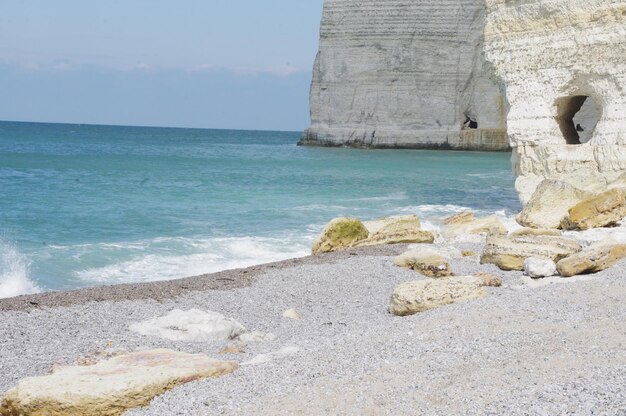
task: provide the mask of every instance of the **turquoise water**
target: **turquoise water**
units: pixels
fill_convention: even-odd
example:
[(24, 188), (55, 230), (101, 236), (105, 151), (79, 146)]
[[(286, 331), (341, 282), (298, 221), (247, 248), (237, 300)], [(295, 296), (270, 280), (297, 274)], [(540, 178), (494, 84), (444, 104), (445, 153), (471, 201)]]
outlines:
[(427, 220), (468, 208), (484, 213), (512, 214), (519, 208), (510, 167), (510, 154), (431, 151), (377, 151), (296, 147), (300, 133), (96, 126), (0, 122), (0, 297), (44, 290), (68, 289), (96, 285), (169, 279), (306, 255), (316, 234), (329, 219), (343, 214), (368, 219), (393, 214), (416, 213)]

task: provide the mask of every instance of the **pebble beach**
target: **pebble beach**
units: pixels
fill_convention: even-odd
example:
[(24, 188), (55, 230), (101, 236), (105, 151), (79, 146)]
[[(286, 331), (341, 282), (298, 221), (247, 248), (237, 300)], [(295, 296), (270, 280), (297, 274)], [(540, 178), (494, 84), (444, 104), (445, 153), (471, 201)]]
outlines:
[[(413, 271), (395, 266), (392, 259), (407, 249), (406, 244), (355, 249), (168, 282), (115, 286), (33, 295), (0, 301), (0, 395), (16, 385), (21, 378), (48, 374), (55, 365), (78, 364), (109, 350), (135, 351), (164, 348), (239, 362), (240, 368), (227, 376), (188, 383), (153, 399), (149, 406), (130, 410), (127, 415), (345, 414), (374, 415), (397, 414), (462, 415), (617, 415), (626, 412), (626, 307), (626, 262), (590, 276), (533, 280), (518, 272), (503, 272), (492, 265), (480, 265), (475, 257), (451, 259), (450, 263), (457, 276), (486, 271), (503, 277), (503, 287), (488, 287), (488, 297), (470, 302), (461, 302), (403, 318), (388, 313), (390, 294), (399, 283), (426, 278)], [(141, 335), (128, 328), (134, 323), (163, 315), (175, 309), (214, 311), (241, 322), (247, 330), (274, 334), (275, 340), (249, 343), (234, 350), (224, 350), (237, 345), (232, 341), (182, 342)], [(455, 243), (457, 249), (481, 252), (481, 243)], [(301, 320), (285, 319), (282, 312), (295, 308)]]

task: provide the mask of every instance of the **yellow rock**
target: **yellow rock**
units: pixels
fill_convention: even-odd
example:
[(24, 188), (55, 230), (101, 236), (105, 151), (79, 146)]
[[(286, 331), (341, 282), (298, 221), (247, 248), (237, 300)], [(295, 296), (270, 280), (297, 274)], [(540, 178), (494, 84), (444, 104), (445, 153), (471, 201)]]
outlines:
[(446, 239), (455, 239), (464, 235), (487, 234), (507, 234), (507, 229), (497, 216), (489, 216), (468, 222), (453, 223), (445, 227), (443, 234)]
[(515, 270), (524, 271), (524, 260), (531, 257), (545, 259), (549, 259), (556, 262), (577, 252), (582, 249), (580, 243), (574, 240), (558, 236), (534, 235), (528, 235), (524, 236), (513, 237), (493, 236), (487, 239), (487, 243), (481, 257), (480, 264), (494, 264), (502, 270)]
[(425, 276), (436, 278), (452, 276), (453, 275), (450, 264), (441, 256), (435, 252), (430, 250), (421, 250), (417, 249), (408, 251), (399, 256), (394, 259), (394, 264), (400, 267), (408, 268), (416, 271)]
[(360, 241), (355, 244), (354, 247), (362, 247), (386, 244), (419, 243), (423, 243), (430, 244), (434, 242), (435, 238), (434, 234), (432, 232), (424, 230), (408, 230), (391, 233), (379, 233), (365, 240)]
[(465, 223), (471, 222), (475, 220), (475, 217), (473, 213), (468, 211), (464, 211), (466, 212), (461, 212), (459, 213), (443, 219), (443, 223), (446, 225), (450, 225), (454, 224)]
[(415, 243), (434, 243), (435, 237), (430, 231), (422, 230), (418, 217), (410, 216), (412, 217), (401, 217), (389, 222), (370, 235), (367, 239), (356, 242), (353, 246), (358, 247), (386, 244)]
[(540, 228), (536, 229), (532, 228), (523, 228), (513, 232), (508, 236), (515, 237), (533, 235), (561, 236), (563, 234), (557, 229), (544, 229)]
[(619, 188), (615, 188), (594, 197), (584, 200), (570, 209), (568, 217), (562, 221), (562, 228), (571, 230), (575, 229), (584, 230), (615, 225), (626, 217), (626, 195), (624, 190)]
[(318, 254), (343, 250), (352, 246), (356, 243), (362, 240), (367, 239), (369, 232), (360, 220), (353, 218), (347, 218), (343, 217), (334, 219), (328, 223), (322, 232), (321, 236), (314, 242), (312, 250), (313, 254)]
[(555, 229), (560, 228), (562, 219), (566, 217), (569, 209), (585, 199), (593, 196), (592, 193), (582, 190), (562, 181), (548, 179), (541, 182), (535, 191), (530, 200), (516, 218), (518, 223), (523, 226), (530, 228)]
[(564, 277), (568, 277), (588, 273), (595, 273), (611, 267), (621, 260), (626, 258), (626, 245), (621, 245), (605, 246), (589, 248), (566, 258), (557, 263), (557, 269), (560, 275)]
[(392, 224), (397, 223), (411, 224), (415, 226), (419, 229), (421, 225), (419, 218), (415, 215), (405, 215), (401, 216), (392, 216), (370, 221), (364, 221), (363, 223), (371, 235), (376, 234), (384, 228)]
[(238, 368), (238, 364), (234, 362), (217, 361), (204, 355), (183, 353), (169, 350), (152, 350), (126, 354), (89, 366), (75, 366), (59, 367), (50, 375), (27, 378), (20, 381), (17, 386), (7, 392), (0, 406), (0, 415), (5, 416), (85, 416), (117, 416), (130, 409), (147, 405), (156, 396), (179, 385), (196, 380), (228, 374)]
[(456, 302), (479, 299), (487, 296), (487, 291), (480, 284), (480, 279), (473, 277), (463, 276), (465, 277), (453, 277), (442, 279), (428, 279), (417, 281), (403, 283), (396, 287), (391, 297), (389, 309), (390, 313), (399, 316), (406, 316), (433, 309)]

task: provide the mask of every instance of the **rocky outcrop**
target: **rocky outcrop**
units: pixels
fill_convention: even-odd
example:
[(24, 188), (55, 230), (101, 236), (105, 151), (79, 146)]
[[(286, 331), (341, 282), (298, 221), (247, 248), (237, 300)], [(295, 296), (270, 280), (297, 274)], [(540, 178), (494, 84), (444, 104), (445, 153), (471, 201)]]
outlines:
[(238, 368), (238, 364), (234, 362), (217, 361), (204, 355), (182, 353), (169, 350), (153, 350), (126, 354), (89, 366), (57, 367), (51, 375), (27, 378), (20, 381), (17, 386), (7, 392), (0, 406), (0, 414), (8, 416), (28, 415), (33, 416), (56, 415), (79, 416), (85, 415), (104, 416), (117, 416), (130, 409), (147, 405), (156, 396), (179, 385), (196, 380), (228, 374)]
[(447, 260), (438, 253), (432, 250), (412, 249), (398, 256), (394, 260), (394, 264), (400, 267), (407, 268), (414, 270), (425, 276), (437, 278), (452, 276), (453, 274), (450, 265)]
[(626, 258), (626, 245), (612, 245), (588, 248), (578, 253), (568, 257), (558, 262), (557, 267), (559, 274), (564, 277), (568, 277), (588, 273), (596, 273), (611, 267), (621, 260)]
[(318, 254), (342, 250), (352, 246), (357, 242), (366, 239), (370, 233), (360, 220), (353, 218), (342, 218), (334, 219), (326, 225), (319, 238), (314, 242), (312, 250), (313, 254)]
[(556, 180), (544, 180), (539, 185), (529, 201), (521, 212), (516, 217), (518, 223), (526, 227), (544, 229), (557, 229), (561, 228), (561, 222), (568, 214), (569, 209), (585, 199), (594, 195), (579, 189), (565, 182)]
[(485, 10), (484, 0), (427, 0), (410, 2), (397, 0), (325, 0), (320, 33), (320, 48), (314, 66), (310, 98), (311, 126), (304, 134), (300, 143), (306, 145), (349, 146), (387, 148), (425, 148), (503, 150), (508, 149), (505, 120), (505, 103), (499, 89), (490, 78), (490, 73), (481, 60)]
[(570, 209), (567, 217), (562, 220), (562, 228), (573, 230), (585, 230), (616, 225), (626, 217), (626, 194), (621, 188), (615, 188), (599, 195), (582, 201)]
[(471, 222), (475, 220), (475, 217), (473, 213), (469, 211), (464, 211), (448, 217), (444, 218), (442, 221), (444, 225), (451, 225)]
[(432, 232), (421, 229), (419, 218), (413, 215), (390, 217), (364, 223), (354, 218), (336, 218), (326, 225), (319, 238), (314, 242), (312, 250), (313, 254), (317, 254), (343, 250), (353, 247), (363, 247), (387, 244), (414, 243), (434, 243), (435, 237)]
[(428, 279), (417, 281), (403, 283), (396, 287), (391, 297), (389, 309), (390, 313), (400, 316), (406, 316), (429, 310), (460, 301), (474, 300), (485, 297), (487, 293), (483, 286), (483, 280), (472, 276), (466, 276), (462, 277), (453, 277), (442, 279)]
[(579, 242), (563, 237), (539, 235), (539, 236), (528, 235), (526, 236), (513, 237), (493, 236), (489, 237), (480, 260), (481, 264), (493, 264), (506, 271), (515, 270), (524, 271), (524, 261), (530, 257), (551, 260), (556, 263), (560, 260), (580, 251), (582, 247)]
[(626, 95), (623, 90), (626, 82), (626, 2), (619, 0), (545, 0), (520, 1), (487, 0), (487, 15), (485, 29), (485, 57), (492, 67), (506, 96), (508, 106), (507, 125), (510, 143), (513, 149), (513, 167), (517, 177), (516, 186), (523, 203), (527, 203), (540, 182), (547, 178), (561, 180), (582, 189), (598, 192), (626, 171)]
[(366, 227), (370, 235), (376, 234), (382, 230), (387, 227), (393, 227), (398, 228), (399, 225), (403, 224), (408, 225), (414, 228), (421, 228), (421, 222), (419, 218), (415, 215), (401, 215), (399, 216), (395, 216), (385, 217), (375, 220), (367, 221), (363, 221), (364, 226)]
[(376, 232), (369, 235), (367, 239), (359, 241), (354, 244), (355, 247), (360, 247), (384, 244), (417, 243), (425, 243), (429, 244), (434, 242), (435, 238), (434, 234), (429, 231), (421, 229), (419, 220), (417, 218), (409, 219), (400, 218), (390, 222), (385, 225)]
[(496, 216), (490, 216), (470, 221), (451, 223), (444, 228), (443, 232), (443, 236), (447, 239), (453, 240), (462, 239), (467, 236), (471, 235), (488, 234), (506, 234), (508, 231), (500, 219)]

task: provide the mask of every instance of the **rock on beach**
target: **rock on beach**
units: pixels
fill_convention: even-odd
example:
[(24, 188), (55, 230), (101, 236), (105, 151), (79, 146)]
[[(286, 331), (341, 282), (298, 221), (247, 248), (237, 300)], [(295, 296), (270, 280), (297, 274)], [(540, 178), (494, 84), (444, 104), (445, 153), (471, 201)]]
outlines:
[(433, 309), (453, 303), (463, 301), (479, 299), (487, 296), (487, 292), (482, 285), (483, 280), (472, 276), (467, 276), (463, 277), (452, 277), (444, 279), (428, 279), (417, 281), (406, 282), (399, 285), (395, 288), (391, 297), (389, 309), (390, 313), (399, 316), (406, 316)]
[(481, 264), (493, 264), (506, 271), (517, 270), (524, 271), (524, 263), (527, 258), (534, 258), (547, 259), (556, 262), (573, 254), (581, 250), (582, 248), (579, 242), (565, 237), (541, 235), (527, 235), (515, 237), (492, 236), (487, 239), (487, 243), (481, 257)]
[(436, 278), (452, 276), (453, 274), (451, 267), (447, 260), (437, 252), (429, 249), (424, 250), (418, 249), (414, 249), (406, 252), (394, 259), (394, 264), (400, 267), (408, 268), (416, 271), (425, 276)]
[(582, 274), (599, 272), (613, 266), (619, 261), (626, 258), (626, 244), (614, 245), (591, 247), (564, 259), (558, 262), (556, 266), (560, 275), (564, 277), (569, 277)]
[(149, 350), (122, 355), (90, 366), (75, 366), (59, 367), (50, 375), (26, 378), (20, 381), (17, 386), (7, 392), (0, 406), (0, 415), (5, 416), (51, 416), (55, 415), (78, 416), (117, 416), (132, 408), (145, 406), (156, 396), (179, 385), (195, 380), (220, 376), (233, 372), (239, 367), (237, 363), (214, 360), (205, 355), (183, 353), (170, 350)]

